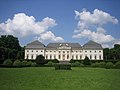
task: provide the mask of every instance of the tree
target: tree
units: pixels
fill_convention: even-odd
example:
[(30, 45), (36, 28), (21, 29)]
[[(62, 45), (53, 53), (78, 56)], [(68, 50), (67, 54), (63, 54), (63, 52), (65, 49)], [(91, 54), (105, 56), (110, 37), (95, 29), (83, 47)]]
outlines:
[(41, 65), (45, 64), (45, 60), (44, 56), (40, 55), (38, 55), (35, 60), (37, 64)]
[(83, 64), (86, 65), (91, 65), (89, 58), (88, 59), (87, 55), (83, 61)]

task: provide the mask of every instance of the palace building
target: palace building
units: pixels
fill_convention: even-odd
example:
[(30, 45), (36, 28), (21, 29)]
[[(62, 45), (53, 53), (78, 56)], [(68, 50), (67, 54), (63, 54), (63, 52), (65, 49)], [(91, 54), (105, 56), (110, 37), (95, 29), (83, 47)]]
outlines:
[(90, 41), (85, 44), (82, 46), (78, 43), (50, 43), (46, 46), (37, 40), (35, 41), (34, 41), (26, 45), (25, 50), (25, 59), (37, 59), (35, 58), (39, 55), (43, 55), (45, 58), (45, 59), (49, 60), (47, 59), (56, 59), (60, 61), (70, 61), (71, 59), (76, 60), (83, 60), (86, 56), (91, 60), (103, 60), (103, 49), (101, 45), (93, 41)]

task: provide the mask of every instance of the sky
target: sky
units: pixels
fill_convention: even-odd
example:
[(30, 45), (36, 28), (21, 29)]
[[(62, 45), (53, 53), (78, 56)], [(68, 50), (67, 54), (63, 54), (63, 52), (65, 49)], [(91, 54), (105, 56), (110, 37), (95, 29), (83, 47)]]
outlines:
[(80, 43), (82, 46), (90, 40), (92, 40), (96, 42), (101, 44), (104, 48), (108, 47), (110, 48), (114, 46), (114, 44), (120, 44), (120, 4), (120, 0), (0, 0), (0, 35), (13, 35), (18, 38), (21, 46), (25, 46), (26, 44), (31, 42), (35, 40), (39, 40), (41, 42), (46, 45), (51, 42), (75, 42)]

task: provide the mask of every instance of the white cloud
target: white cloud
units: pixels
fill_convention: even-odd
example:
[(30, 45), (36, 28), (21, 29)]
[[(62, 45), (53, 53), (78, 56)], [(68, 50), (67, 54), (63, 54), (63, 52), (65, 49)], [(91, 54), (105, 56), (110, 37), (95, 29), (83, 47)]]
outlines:
[(40, 41), (51, 40), (49, 41), (59, 42), (59, 41), (63, 42), (65, 40), (61, 37), (56, 37), (51, 31), (47, 31), (47, 32), (41, 34), (38, 38)]
[(0, 34), (10, 34), (18, 37), (22, 37), (23, 39), (23, 37), (32, 36), (38, 36), (38, 34), (41, 40), (46, 40), (59, 41), (63, 41), (65, 40), (61, 37), (58, 37), (54, 35), (51, 31), (48, 31), (50, 27), (53, 27), (57, 25), (56, 21), (54, 19), (47, 17), (45, 18), (41, 21), (36, 21), (36, 20), (33, 16), (29, 16), (24, 13), (17, 13), (19, 14), (15, 14), (13, 18), (14, 19), (9, 19), (4, 23), (0, 23)]
[(54, 19), (47, 17), (42, 20), (43, 21), (38, 21), (37, 23), (36, 19), (32, 16), (27, 16), (26, 14), (22, 13), (17, 13), (19, 14), (15, 14), (13, 18), (14, 19), (9, 19), (4, 23), (0, 23), (0, 33), (3, 34), (10, 34), (20, 37), (24, 37), (26, 36), (39, 34), (45, 32), (47, 29), (56, 25), (56, 21)]
[(104, 46), (110, 46), (106, 43), (111, 43), (112, 41), (112, 43), (116, 40), (113, 36), (106, 34), (106, 30), (103, 27), (103, 25), (110, 23), (117, 24), (118, 22), (118, 21), (115, 17), (110, 15), (110, 14), (97, 9), (94, 10), (93, 13), (90, 12), (85, 9), (81, 12), (75, 11), (76, 17), (75, 15), (75, 19), (77, 19), (78, 20), (77, 27), (74, 31), (76, 34), (71, 37), (76, 38), (86, 38), (92, 40), (93, 40), (102, 44), (104, 44)]

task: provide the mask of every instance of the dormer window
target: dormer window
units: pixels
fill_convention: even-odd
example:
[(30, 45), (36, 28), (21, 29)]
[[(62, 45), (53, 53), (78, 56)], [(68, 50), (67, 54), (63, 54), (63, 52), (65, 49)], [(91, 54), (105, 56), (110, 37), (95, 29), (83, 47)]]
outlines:
[(59, 46), (62, 46), (62, 44), (59, 44)]
[(68, 46), (68, 44), (65, 45)]

